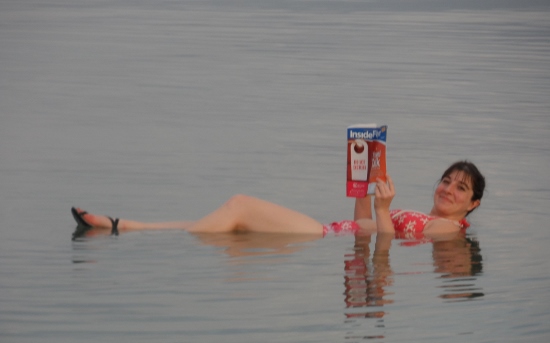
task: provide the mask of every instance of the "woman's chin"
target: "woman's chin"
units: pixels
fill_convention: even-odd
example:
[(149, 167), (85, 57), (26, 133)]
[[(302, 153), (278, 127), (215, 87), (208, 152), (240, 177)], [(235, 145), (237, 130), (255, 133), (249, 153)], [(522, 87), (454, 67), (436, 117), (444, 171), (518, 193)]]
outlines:
[(437, 205), (436, 203), (436, 205), (432, 211), (432, 213), (440, 217), (447, 217), (452, 214), (452, 211), (450, 211), (449, 207), (444, 204)]

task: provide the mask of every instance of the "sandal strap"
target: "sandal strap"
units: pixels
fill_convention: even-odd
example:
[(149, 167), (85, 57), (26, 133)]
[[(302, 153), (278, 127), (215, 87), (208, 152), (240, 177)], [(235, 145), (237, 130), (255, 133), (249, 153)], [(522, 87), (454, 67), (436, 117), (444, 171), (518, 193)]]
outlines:
[(119, 234), (118, 228), (119, 218), (114, 219), (110, 217), (108, 217), (110, 220), (112, 224), (112, 228), (111, 235), (118, 236)]

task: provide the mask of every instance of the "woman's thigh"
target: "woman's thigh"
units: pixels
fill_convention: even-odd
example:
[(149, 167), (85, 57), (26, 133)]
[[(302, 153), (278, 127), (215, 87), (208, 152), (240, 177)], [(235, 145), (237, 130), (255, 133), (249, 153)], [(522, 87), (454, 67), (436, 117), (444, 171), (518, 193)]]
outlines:
[(188, 229), (192, 232), (217, 232), (240, 231), (264, 232), (277, 233), (291, 233), (314, 234), (322, 235), (323, 229), (323, 225), (309, 216), (294, 210), (254, 197), (243, 195), (236, 195), (215, 211), (198, 221)]

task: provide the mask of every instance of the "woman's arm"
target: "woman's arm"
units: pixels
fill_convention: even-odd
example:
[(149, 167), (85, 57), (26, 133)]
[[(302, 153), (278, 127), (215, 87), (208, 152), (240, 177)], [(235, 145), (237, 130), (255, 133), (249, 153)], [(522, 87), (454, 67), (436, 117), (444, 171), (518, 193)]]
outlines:
[(423, 231), (423, 235), (433, 240), (437, 240), (437, 238), (441, 236), (445, 237), (450, 235), (454, 236), (460, 231), (460, 227), (454, 222), (450, 220), (442, 218), (438, 218), (440, 219), (435, 219), (428, 222), (425, 226)]
[(356, 198), (355, 202), (354, 217), (354, 221), (362, 228), (363, 232), (373, 233), (377, 231), (376, 225), (376, 221), (372, 219), (372, 212), (371, 199), (372, 195), (368, 195), (363, 198)]
[(378, 179), (375, 191), (375, 198), (374, 205), (376, 216), (376, 223), (378, 232), (390, 233), (394, 233), (395, 231), (390, 215), (390, 205), (392, 200), (395, 195), (395, 191), (393, 182), (390, 176), (387, 174), (387, 182)]
[(354, 221), (356, 221), (360, 219), (372, 219), (372, 216), (371, 195), (367, 195), (366, 197), (362, 198), (356, 198), (355, 202), (354, 217)]

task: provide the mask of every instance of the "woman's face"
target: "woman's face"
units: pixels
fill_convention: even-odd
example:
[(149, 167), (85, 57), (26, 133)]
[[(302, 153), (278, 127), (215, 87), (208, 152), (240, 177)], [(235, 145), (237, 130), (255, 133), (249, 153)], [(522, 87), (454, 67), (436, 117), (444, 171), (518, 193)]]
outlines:
[(479, 200), (472, 201), (473, 191), (471, 179), (469, 175), (465, 175), (463, 171), (453, 171), (451, 174), (443, 178), (438, 185), (434, 194), (434, 214), (441, 217), (458, 220), (464, 218), (468, 212), (478, 206), (480, 202)]

